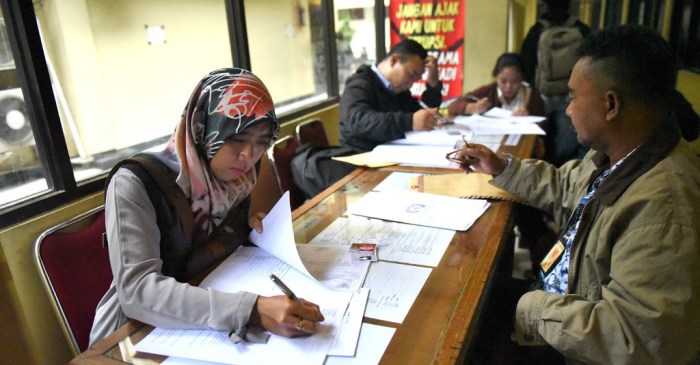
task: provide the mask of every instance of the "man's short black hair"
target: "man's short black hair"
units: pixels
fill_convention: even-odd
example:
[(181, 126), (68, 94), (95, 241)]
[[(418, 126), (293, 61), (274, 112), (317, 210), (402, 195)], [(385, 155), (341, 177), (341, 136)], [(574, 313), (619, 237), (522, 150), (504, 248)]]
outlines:
[(600, 63), (604, 76), (613, 82), (613, 86), (624, 92), (625, 96), (630, 96), (644, 103), (664, 107), (669, 107), (675, 76), (675, 67), (670, 47), (657, 31), (651, 28), (639, 25), (628, 24), (620, 26), (612, 26), (590, 35), (585, 39), (578, 51), (579, 57), (590, 57), (593, 63)]
[(428, 54), (424, 47), (419, 43), (414, 40), (407, 38), (405, 38), (392, 47), (390, 51), (385, 58), (387, 58), (395, 54), (399, 56), (399, 59), (403, 62), (407, 60), (411, 56), (419, 56), (423, 60), (427, 59)]

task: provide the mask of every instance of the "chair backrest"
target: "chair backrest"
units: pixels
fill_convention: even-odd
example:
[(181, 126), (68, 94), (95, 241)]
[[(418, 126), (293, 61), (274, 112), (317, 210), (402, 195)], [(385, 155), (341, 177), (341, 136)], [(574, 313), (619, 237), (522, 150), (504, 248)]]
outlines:
[(299, 123), (296, 127), (296, 133), (299, 143), (302, 144), (309, 142), (313, 142), (317, 145), (323, 146), (327, 146), (330, 144), (326, 134), (325, 129), (322, 122), (319, 118), (314, 118)]
[(107, 291), (112, 280), (112, 276), (107, 248), (103, 244), (103, 235), (105, 231), (104, 207), (100, 206), (48, 229), (35, 240), (34, 259), (45, 287), (49, 294), (51, 303), (59, 318), (63, 330), (73, 351), (76, 355), (88, 348), (89, 336), (93, 322), (97, 305), (102, 297)]
[(270, 164), (276, 178), (278, 186), (282, 192), (286, 191), (290, 191), (290, 200), (291, 208), (295, 209), (304, 203), (304, 198), (302, 193), (294, 183), (292, 179), (291, 164), (295, 151), (300, 144), (296, 137), (292, 135), (288, 135), (276, 141), (268, 151), (268, 158), (272, 163)]

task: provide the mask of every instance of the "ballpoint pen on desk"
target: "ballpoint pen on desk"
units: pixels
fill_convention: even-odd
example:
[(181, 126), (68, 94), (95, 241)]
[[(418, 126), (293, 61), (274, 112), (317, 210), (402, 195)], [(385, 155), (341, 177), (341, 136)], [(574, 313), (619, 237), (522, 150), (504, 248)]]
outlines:
[(291, 299), (301, 303), (301, 301), (279, 278), (275, 275), (271, 273), (270, 278), (277, 287), (287, 296)]

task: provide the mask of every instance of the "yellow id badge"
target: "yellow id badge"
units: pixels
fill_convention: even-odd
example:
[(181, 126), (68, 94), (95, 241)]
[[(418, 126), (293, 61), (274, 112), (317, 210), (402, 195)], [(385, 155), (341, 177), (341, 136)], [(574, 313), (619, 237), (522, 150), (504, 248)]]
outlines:
[(559, 260), (564, 252), (565, 248), (564, 244), (558, 240), (555, 245), (551, 248), (549, 252), (541, 262), (540, 265), (546, 276), (550, 271)]

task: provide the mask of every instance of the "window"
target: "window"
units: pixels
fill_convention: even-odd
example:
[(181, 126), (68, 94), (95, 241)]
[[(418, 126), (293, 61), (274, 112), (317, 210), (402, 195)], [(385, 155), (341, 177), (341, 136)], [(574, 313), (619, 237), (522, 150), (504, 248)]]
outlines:
[(109, 1), (89, 0), (85, 1), (64, 1), (38, 2), (35, 9), (43, 47), (76, 181), (81, 181), (108, 171), (116, 161), (128, 155), (163, 142), (171, 134), (194, 84), (205, 74), (213, 69), (233, 65), (229, 46), (225, 5), (223, 0), (205, 0), (193, 2), (158, 0), (115, 0)]
[(346, 79), (353, 74), (361, 64), (375, 64), (377, 60), (376, 49), (377, 49), (376, 40), (374, 1), (353, 0), (335, 1), (335, 25), (339, 88), (341, 95), (344, 88)]
[(21, 196), (29, 196), (47, 190), (46, 174), (39, 161), (35, 142), (29, 118), (24, 100), (24, 95), (20, 87), (12, 49), (9, 40), (4, 20), (0, 11), (0, 187), (0, 207), (4, 206)]
[(335, 71), (335, 47), (327, 30), (334, 23), (329, 13), (333, 2), (325, 0), (222, 0), (170, 0), (2, 0), (1, 4), (7, 28), (0, 26), (0, 98), (7, 98), (0, 115), (0, 218), (1, 228), (102, 189), (105, 174), (115, 162), (134, 153), (165, 143), (175, 127), (195, 83), (213, 69), (238, 65), (251, 68), (268, 86), (282, 120), (323, 106), (338, 93)]
[(700, 72), (700, 2), (691, 0), (678, 0), (674, 4), (670, 42), (675, 49), (679, 59), (679, 68), (691, 69), (696, 72)]
[[(245, 2), (245, 14), (252, 71), (261, 78), (268, 88), (274, 100), (277, 114), (293, 111), (316, 100), (323, 100), (328, 97), (326, 71), (326, 46), (324, 42), (321, 6), (319, 2), (311, 3), (305, 0), (257, 0)], [(270, 16), (273, 8), (276, 16)]]

